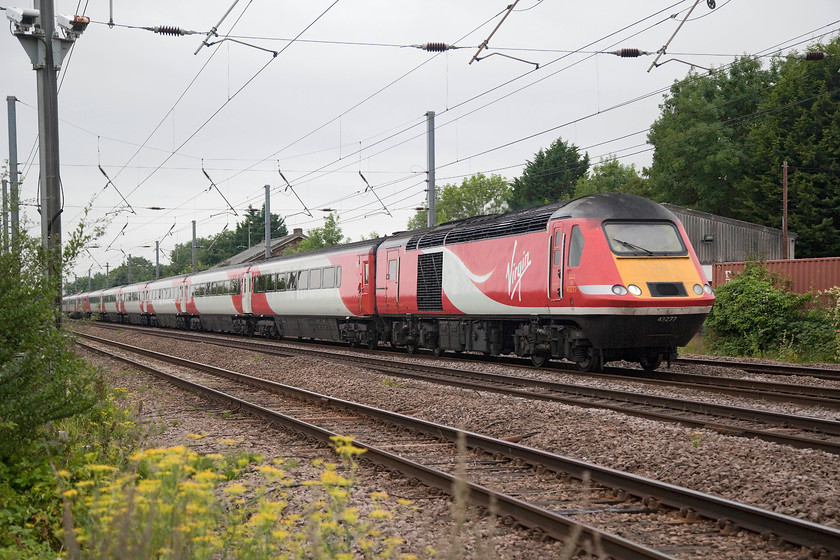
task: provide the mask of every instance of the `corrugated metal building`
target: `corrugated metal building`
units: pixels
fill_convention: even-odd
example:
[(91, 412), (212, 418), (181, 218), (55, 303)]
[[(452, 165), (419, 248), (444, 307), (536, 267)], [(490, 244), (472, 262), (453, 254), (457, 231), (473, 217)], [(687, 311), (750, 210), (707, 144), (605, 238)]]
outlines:
[[(708, 279), (713, 279), (713, 267), (714, 263), (756, 260), (777, 260), (783, 258), (783, 234), (782, 230), (715, 215), (670, 204), (661, 204), (678, 216), (683, 224)], [(796, 234), (788, 233), (789, 258), (794, 258), (794, 251)]]

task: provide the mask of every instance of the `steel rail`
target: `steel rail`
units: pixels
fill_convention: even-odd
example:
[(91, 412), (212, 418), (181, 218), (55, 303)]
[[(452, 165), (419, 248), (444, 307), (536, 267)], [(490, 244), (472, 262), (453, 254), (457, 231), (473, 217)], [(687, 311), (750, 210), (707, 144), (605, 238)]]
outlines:
[[(813, 386), (791, 383), (782, 383), (667, 371), (646, 372), (638, 369), (615, 367), (605, 368), (605, 373), (594, 373), (578, 371), (574, 365), (552, 361), (551, 368), (561, 370), (564, 374), (583, 378), (624, 382), (633, 382), (652, 385), (707, 391), (734, 396), (808, 405), (816, 405), (840, 410), (840, 388)], [(170, 338), (190, 338), (219, 345), (250, 349), (261, 348), (268, 349), (276, 355), (302, 354), (319, 356), (327, 359), (379, 361), (390, 365), (394, 360), (366, 356), (356, 357), (327, 350), (307, 349), (278, 345), (283, 341), (272, 342), (215, 333), (198, 333), (187, 331), (169, 332), (144, 327), (130, 326), (148, 335)], [(520, 360), (513, 360), (509, 365), (533, 372), (533, 366), (523, 366)], [(113, 329), (123, 329), (127, 326), (103, 323), (95, 326)], [(354, 349), (367, 355), (367, 350)]]
[(840, 370), (834, 369), (788, 364), (763, 364), (740, 361), (732, 359), (720, 358), (711, 359), (682, 357), (672, 361), (672, 363), (717, 366), (736, 368), (751, 373), (778, 375), (786, 375), (809, 376), (822, 379), (840, 381)]
[[(616, 558), (631, 560), (677, 560), (676, 558), (613, 534), (579, 522), (508, 495), (462, 479), (459, 481), (470, 489), (469, 501), (474, 505), (498, 511), (499, 517), (510, 516), (523, 526), (540, 530), (555, 540), (564, 541), (578, 531), (592, 542), (598, 539), (605, 552)], [(183, 389), (261, 419), (271, 424), (291, 429), (306, 437), (329, 445), (332, 436), (340, 435), (315, 425), (201, 385), (87, 344), (79, 343), (84, 347), (153, 374)], [(411, 420), (426, 424), (421, 431), (437, 436), (448, 434), (458, 438), (458, 431), (453, 428), (413, 419), (409, 417), (291, 387), (202, 364), (198, 364), (172, 356), (166, 356), (166, 361), (184, 366), (234, 377), (250, 384), (281, 391), (299, 398), (319, 401), (325, 406), (352, 407), (358, 412), (369, 414), (396, 425), (417, 428)], [(445, 472), (421, 464), (360, 441), (353, 441), (355, 446), (366, 450), (364, 461), (413, 477), (428, 486), (450, 494), (457, 478)], [(150, 351), (102, 339), (99, 341), (119, 346), (126, 350), (146, 354)], [(468, 442), (473, 440), (467, 432)]]
[[(578, 385), (426, 365), (415, 364), (367, 356), (355, 356), (327, 351), (300, 349), (291, 353), (339, 361), (359, 363), (362, 367), (392, 375), (442, 383), (465, 388), (480, 389), (524, 398), (559, 402), (573, 406), (596, 407), (659, 421), (674, 422), (695, 428), (711, 429), (727, 435), (749, 437), (802, 449), (814, 449), (840, 455), (840, 421), (830, 420), (764, 411), (750, 408), (714, 404), (688, 399), (663, 397), (628, 391), (595, 388)], [(289, 347), (278, 348), (276, 344), (256, 341), (189, 333), (161, 333), (152, 331), (152, 335), (182, 339), (188, 337), (224, 346), (241, 348), (289, 357)], [(769, 430), (732, 423), (732, 418), (748, 423), (757, 422), (772, 425)], [(781, 427), (813, 433), (815, 438), (777, 430)], [(642, 409), (638, 407), (654, 407), (677, 412), (668, 413)], [(523, 390), (523, 387), (545, 391), (541, 393)], [(685, 416), (686, 413), (700, 415), (700, 419)], [(828, 441), (818, 436), (826, 436), (836, 438)], [(458, 378), (467, 378), (467, 382), (459, 381)]]
[[(192, 368), (196, 368), (292, 395), (307, 400), (313, 400), (379, 419), (383, 421), (454, 442), (463, 433), (468, 447), (501, 454), (558, 473), (566, 473), (578, 478), (589, 475), (592, 481), (610, 487), (622, 489), (632, 495), (645, 500), (653, 499), (667, 506), (679, 509), (688, 508), (705, 518), (729, 521), (742, 528), (761, 534), (769, 534), (788, 542), (802, 546), (822, 548), (832, 554), (840, 555), (840, 530), (703, 493), (521, 445), (384, 410), (292, 387), (274, 382), (155, 352), (117, 342), (86, 335), (90, 339)], [(564, 528), (528, 524), (535, 522), (527, 516), (520, 521), (523, 525), (538, 527), (555, 536), (550, 531), (562, 530), (581, 525), (585, 532), (598, 530), (535, 506), (528, 506), (529, 515), (545, 512)], [(619, 536), (608, 545), (621, 548), (621, 558), (667, 558), (667, 556), (623, 556), (623, 554), (639, 554), (639, 544), (625, 550)], [(305, 422), (289, 419), (316, 438), (324, 430)], [(278, 420), (284, 416), (257, 406), (254, 411), (261, 417)], [(219, 393), (218, 399), (244, 405), (244, 401)], [(488, 499), (492, 490), (476, 485), (469, 485)], [(393, 460), (402, 465), (404, 460), (390, 453), (385, 464)], [(419, 466), (423, 472), (432, 473), (435, 469)], [(207, 391), (185, 380), (180, 380), (199, 390)], [(516, 507), (517, 498), (510, 498), (511, 507)], [(379, 449), (371, 447), (373, 457)], [(356, 442), (360, 447), (365, 447), (364, 442)], [(445, 484), (452, 482), (450, 476)]]

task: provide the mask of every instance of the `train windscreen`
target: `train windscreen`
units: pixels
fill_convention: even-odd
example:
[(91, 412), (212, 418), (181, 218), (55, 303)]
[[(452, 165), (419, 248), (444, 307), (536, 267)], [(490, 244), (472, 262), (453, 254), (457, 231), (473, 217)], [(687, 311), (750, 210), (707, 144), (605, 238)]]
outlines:
[(683, 256), (687, 254), (687, 250), (675, 225), (670, 222), (614, 222), (604, 222), (603, 228), (612, 251), (619, 256)]

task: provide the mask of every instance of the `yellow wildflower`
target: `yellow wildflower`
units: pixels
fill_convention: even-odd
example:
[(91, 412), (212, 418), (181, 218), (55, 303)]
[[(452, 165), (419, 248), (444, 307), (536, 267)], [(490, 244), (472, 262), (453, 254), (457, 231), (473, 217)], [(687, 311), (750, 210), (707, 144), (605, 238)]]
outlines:
[(240, 495), (246, 492), (247, 488), (242, 484), (238, 482), (234, 482), (226, 487), (224, 490), (225, 493), (234, 496)]
[(381, 509), (375, 509), (370, 512), (369, 517), (373, 519), (389, 519), (393, 516), (389, 511)]

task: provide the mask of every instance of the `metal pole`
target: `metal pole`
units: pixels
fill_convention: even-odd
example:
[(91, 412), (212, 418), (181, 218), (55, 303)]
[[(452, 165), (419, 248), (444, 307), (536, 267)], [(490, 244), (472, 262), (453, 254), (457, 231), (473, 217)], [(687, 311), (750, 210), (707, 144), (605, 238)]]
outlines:
[(91, 268), (89, 268), (88, 273), (88, 285), (87, 292), (91, 292)]
[(2, 179), (2, 248), (4, 252), (8, 250), (8, 184), (6, 179)]
[(156, 263), (155, 270), (155, 276), (156, 280), (159, 279), (160, 274), (159, 255), (159, 241), (156, 241), (155, 252)]
[(270, 223), (271, 225), (270, 202), (270, 185), (265, 185), (265, 259), (269, 259), (271, 256), (270, 242), (271, 238), (271, 230)]
[[(58, 113), (57, 102), (57, 77), (55, 55), (53, 46), (58, 40), (55, 31), (55, 17), (53, 0), (41, 0), (36, 2), (36, 8), (40, 8), (40, 19), (45, 39), (49, 47), (45, 49), (45, 65), (36, 69), (37, 78), (40, 164), (41, 182), (41, 213), (42, 235), (48, 260), (47, 271), (48, 279), (57, 282), (56, 309), (61, 309), (61, 216)], [(60, 311), (57, 322), (60, 326)]]
[(109, 267), (109, 263), (106, 262), (106, 289), (110, 288), (110, 284)]
[(16, 109), (15, 102), (18, 100), (13, 96), (7, 96), (8, 129), (9, 145), (9, 167), (11, 223), (11, 244), (13, 251), (17, 249), (17, 241), (19, 229), (19, 203), (18, 162), (16, 132)]
[(788, 238), (788, 163), (785, 159), (783, 163), (783, 214), (782, 219), (783, 241), (783, 249), (782, 253), (783, 259), (789, 259)]
[(426, 113), (427, 121), (427, 159), (428, 177), (427, 200), (428, 209), (427, 218), (427, 224), (430, 228), (436, 224), (436, 216), (435, 203), (436, 199), (435, 186), (435, 138), (434, 133), (435, 127), (434, 123), (435, 111), (430, 111)]
[(128, 279), (127, 283), (130, 284), (132, 283), (132, 273), (131, 256), (129, 253), (127, 256), (127, 271)]
[(196, 227), (196, 222), (194, 219), (192, 222), (192, 267), (193, 273), (197, 273), (197, 250)]

